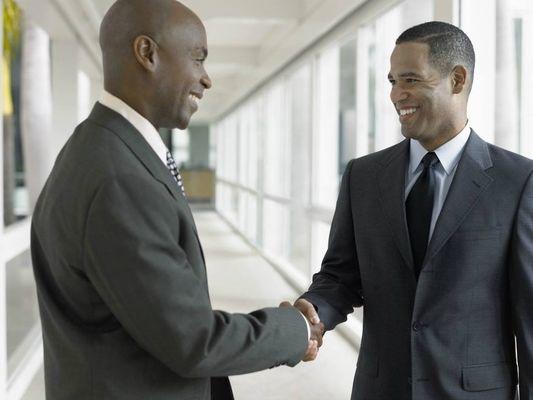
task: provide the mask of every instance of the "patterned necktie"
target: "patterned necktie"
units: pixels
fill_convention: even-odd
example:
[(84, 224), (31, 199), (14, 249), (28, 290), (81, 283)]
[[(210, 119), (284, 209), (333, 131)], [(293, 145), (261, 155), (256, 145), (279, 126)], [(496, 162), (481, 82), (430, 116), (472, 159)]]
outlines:
[(167, 167), (170, 171), (173, 177), (176, 181), (184, 197), (185, 196), (186, 196), (181, 175), (175, 161), (172, 156), (170, 152), (167, 151), (166, 158), (167, 156)]
[(408, 196), (405, 204), (407, 221), (416, 275), (418, 279), (427, 248), (433, 209), (435, 185), (434, 165), (439, 161), (438, 158), (434, 152), (428, 152), (421, 161), (423, 165), (423, 170), (411, 190)]

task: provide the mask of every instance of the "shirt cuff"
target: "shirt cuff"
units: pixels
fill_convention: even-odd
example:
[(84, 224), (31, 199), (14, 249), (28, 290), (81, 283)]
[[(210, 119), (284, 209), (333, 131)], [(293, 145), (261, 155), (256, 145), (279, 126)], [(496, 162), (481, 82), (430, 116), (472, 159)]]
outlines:
[(308, 342), (311, 338), (311, 330), (309, 322), (302, 312), (298, 310), (298, 311), (304, 319), (306, 323), (307, 330), (308, 336)]

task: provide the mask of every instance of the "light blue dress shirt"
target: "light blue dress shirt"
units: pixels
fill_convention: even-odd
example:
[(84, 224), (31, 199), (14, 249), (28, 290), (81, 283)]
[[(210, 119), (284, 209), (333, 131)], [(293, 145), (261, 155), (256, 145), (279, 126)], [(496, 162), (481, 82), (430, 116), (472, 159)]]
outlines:
[[(434, 166), (435, 178), (435, 185), (434, 202), (429, 234), (428, 241), (431, 239), (438, 217), (441, 211), (456, 171), (458, 163), (470, 134), (470, 126), (468, 122), (463, 130), (451, 140), (441, 146), (434, 151), (440, 161)], [(428, 152), (418, 141), (410, 139), (410, 158), (408, 167), (406, 171), (405, 201), (411, 189), (422, 172), (423, 168), (421, 160)]]

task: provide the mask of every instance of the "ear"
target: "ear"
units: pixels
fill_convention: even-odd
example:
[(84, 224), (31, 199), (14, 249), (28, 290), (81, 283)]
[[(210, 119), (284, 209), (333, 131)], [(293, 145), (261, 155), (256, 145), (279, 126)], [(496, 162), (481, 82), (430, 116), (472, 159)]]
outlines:
[(159, 48), (156, 42), (150, 37), (145, 35), (140, 36), (136, 37), (133, 43), (133, 50), (136, 58), (140, 65), (148, 71), (153, 72), (157, 67), (159, 62), (158, 53)]
[(454, 67), (451, 74), (452, 92), (453, 94), (457, 94), (461, 93), (465, 89), (467, 82), (467, 77), (468, 73), (465, 67), (460, 65)]

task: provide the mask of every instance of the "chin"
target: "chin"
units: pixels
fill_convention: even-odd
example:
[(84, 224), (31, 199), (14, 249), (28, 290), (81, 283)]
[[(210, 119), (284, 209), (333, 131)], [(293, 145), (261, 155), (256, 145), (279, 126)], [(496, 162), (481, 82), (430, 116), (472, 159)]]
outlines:
[(402, 135), (406, 138), (410, 139), (419, 140), (421, 139), (423, 135), (419, 132), (412, 129), (404, 128), (402, 128), (401, 131)]
[(183, 116), (178, 118), (177, 119), (174, 125), (175, 125), (175, 127), (181, 130), (184, 130), (188, 128), (190, 121), (190, 116), (186, 117)]

